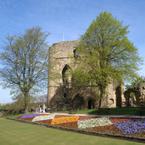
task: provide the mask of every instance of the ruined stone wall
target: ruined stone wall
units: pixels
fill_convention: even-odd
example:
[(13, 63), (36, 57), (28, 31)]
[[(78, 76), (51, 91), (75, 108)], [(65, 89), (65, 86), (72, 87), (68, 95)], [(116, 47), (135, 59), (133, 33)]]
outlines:
[(139, 93), (140, 94), (139, 97), (140, 104), (143, 106), (145, 106), (145, 82), (141, 82), (143, 83), (140, 83), (138, 87)]
[(65, 65), (69, 65), (71, 69), (74, 69), (75, 67), (73, 51), (78, 42), (76, 41), (69, 41), (65, 42), (62, 42), (54, 44), (52, 46), (49, 50), (49, 78), (48, 87), (49, 85), (48, 92), (48, 101), (50, 101), (53, 97), (55, 94), (57, 89), (59, 89), (59, 87), (63, 85), (62, 78), (62, 72), (65, 66)]
[[(55, 96), (59, 96), (59, 97), (63, 96), (63, 89), (62, 72), (65, 66), (67, 65), (71, 68), (72, 72), (77, 66), (75, 62), (74, 54), (74, 50), (78, 43), (78, 41), (65, 41), (67, 42), (62, 42), (54, 44), (53, 44), (49, 50), (49, 73), (48, 92), (48, 102), (49, 104), (54, 97)], [(115, 83), (113, 82), (109, 84), (106, 91), (107, 91), (106, 97), (105, 98), (102, 102), (102, 107), (116, 107), (116, 88), (120, 86), (121, 91), (119, 95), (120, 95), (121, 98), (123, 98), (123, 92), (121, 84)], [(83, 90), (79, 92), (85, 92), (83, 93), (82, 93), (85, 101), (85, 105), (87, 108), (87, 100), (94, 98), (95, 101), (96, 96), (95, 96), (91, 93), (89, 93), (88, 88), (85, 89), (81, 89)]]

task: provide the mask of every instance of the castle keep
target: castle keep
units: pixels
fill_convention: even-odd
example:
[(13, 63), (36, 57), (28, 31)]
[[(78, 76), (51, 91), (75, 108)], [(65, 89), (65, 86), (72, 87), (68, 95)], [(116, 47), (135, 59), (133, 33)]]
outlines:
[[(77, 64), (75, 60), (76, 54), (75, 47), (77, 46), (78, 42), (79, 41), (64, 41), (62, 42), (53, 44), (49, 50), (49, 72), (48, 91), (48, 103), (49, 105), (53, 104), (58, 97), (71, 97), (69, 96), (69, 92), (72, 88), (71, 84), (72, 78), (71, 73), (77, 66)], [(101, 106), (102, 107), (106, 108), (117, 107), (121, 107), (123, 99), (123, 89), (122, 84), (121, 84), (116, 81), (111, 81), (113, 82), (108, 85), (106, 92), (106, 96), (103, 100)], [(77, 103), (80, 108), (86, 108), (90, 109), (95, 107), (97, 102), (96, 98), (97, 98), (93, 92), (94, 88), (90, 87), (82, 87), (81, 89), (74, 91), (73, 95), (71, 94), (76, 105)]]

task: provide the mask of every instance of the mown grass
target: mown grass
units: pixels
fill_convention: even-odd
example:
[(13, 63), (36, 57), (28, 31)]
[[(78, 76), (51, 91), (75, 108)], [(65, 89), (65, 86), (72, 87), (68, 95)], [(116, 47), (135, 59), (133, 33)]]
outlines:
[(143, 145), (143, 143), (139, 143), (122, 140), (109, 138), (103, 137), (99, 137), (87, 135), (80, 134), (78, 133), (63, 131), (55, 129), (47, 128), (43, 126), (40, 126), (22, 123), (10, 120), (4, 119), (5, 118), (0, 118), (0, 145), (140, 145), (142, 144)]

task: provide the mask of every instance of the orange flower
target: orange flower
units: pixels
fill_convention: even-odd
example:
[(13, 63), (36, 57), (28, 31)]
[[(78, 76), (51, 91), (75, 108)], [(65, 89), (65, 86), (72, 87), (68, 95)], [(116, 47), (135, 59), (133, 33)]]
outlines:
[(79, 120), (79, 116), (69, 116), (71, 117), (66, 117), (54, 118), (51, 123), (51, 125), (59, 124), (66, 123), (75, 122)]

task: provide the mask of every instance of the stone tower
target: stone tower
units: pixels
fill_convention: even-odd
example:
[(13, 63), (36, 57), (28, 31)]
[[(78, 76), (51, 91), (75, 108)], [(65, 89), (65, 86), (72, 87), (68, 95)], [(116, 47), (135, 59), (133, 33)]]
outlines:
[[(75, 61), (75, 50), (78, 43), (78, 41), (64, 41), (62, 42), (53, 44), (49, 50), (49, 72), (48, 91), (48, 103), (49, 105), (53, 101), (55, 97), (66, 97), (67, 95), (67, 88), (71, 88), (71, 71), (73, 71), (77, 66), (76, 62)], [(122, 103), (123, 93), (123, 88), (121, 84), (115, 81), (112, 81), (112, 83), (108, 85), (106, 92), (107, 92), (105, 99), (102, 102), (101, 108), (102, 107), (108, 108), (115, 107), (121, 107)], [(94, 90), (91, 88), (86, 87), (88, 88), (84, 88), (78, 92), (76, 90), (76, 94), (74, 96), (74, 100), (80, 99), (83, 100), (83, 108), (94, 108), (95, 106), (96, 96), (89, 90)]]

